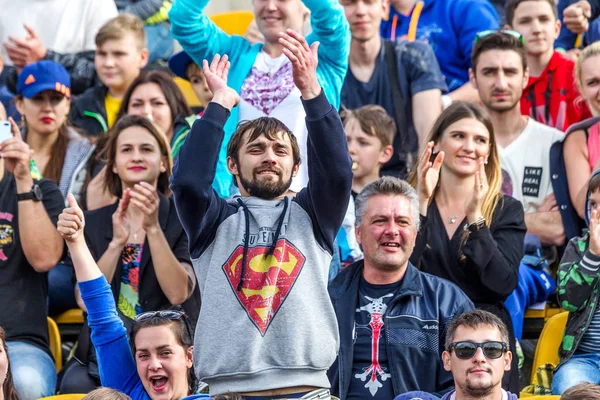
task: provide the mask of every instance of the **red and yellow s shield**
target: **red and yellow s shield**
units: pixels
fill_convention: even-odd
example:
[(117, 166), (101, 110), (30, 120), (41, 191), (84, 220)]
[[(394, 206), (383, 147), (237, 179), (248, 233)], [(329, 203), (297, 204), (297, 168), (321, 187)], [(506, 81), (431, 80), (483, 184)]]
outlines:
[(268, 250), (266, 246), (253, 247), (248, 249), (245, 279), (240, 291), (236, 290), (241, 278), (244, 246), (240, 245), (236, 248), (223, 267), (232, 289), (251, 320), (262, 334), (264, 336), (271, 322), (292, 288), (305, 262), (305, 258), (295, 246), (285, 239), (279, 239), (273, 254), (264, 257)]

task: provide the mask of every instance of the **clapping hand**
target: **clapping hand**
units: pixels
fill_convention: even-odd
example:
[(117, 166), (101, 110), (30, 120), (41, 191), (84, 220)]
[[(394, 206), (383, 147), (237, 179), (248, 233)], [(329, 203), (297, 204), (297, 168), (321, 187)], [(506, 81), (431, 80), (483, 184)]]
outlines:
[(130, 192), (130, 205), (141, 210), (143, 215), (143, 227), (146, 232), (159, 226), (158, 212), (160, 200), (157, 191), (155, 187), (146, 182), (137, 183)]
[(130, 203), (131, 197), (131, 189), (126, 189), (123, 193), (122, 197), (119, 201), (117, 209), (112, 216), (113, 236), (112, 241), (118, 246), (123, 246), (128, 240), (131, 230), (129, 220), (127, 216), (126, 211)]
[(485, 169), (484, 157), (480, 157), (478, 160), (478, 169), (475, 173), (474, 186), (472, 194), (466, 204), (465, 214), (469, 223), (473, 222), (482, 216), (482, 205), (489, 189), (489, 186)]
[(434, 142), (430, 141), (427, 145), (420, 158), (418, 168), (418, 176), (417, 191), (420, 201), (428, 203), (431, 198), (438, 183), (440, 171), (445, 155), (444, 151), (440, 151), (436, 156), (433, 162), (430, 161), (433, 152)]
[(57, 225), (57, 229), (62, 238), (68, 243), (74, 243), (83, 238), (83, 232), (85, 224), (83, 212), (74, 197), (70, 192), (67, 196), (69, 207), (64, 209), (62, 213), (59, 216)]
[(287, 33), (281, 32), (279, 42), (283, 47), (283, 52), (292, 64), (294, 84), (298, 87), (303, 98), (307, 100), (317, 97), (321, 92), (321, 87), (318, 81), (316, 72), (318, 63), (318, 52), (319, 42), (315, 42), (309, 47), (304, 37), (300, 34), (288, 28)]

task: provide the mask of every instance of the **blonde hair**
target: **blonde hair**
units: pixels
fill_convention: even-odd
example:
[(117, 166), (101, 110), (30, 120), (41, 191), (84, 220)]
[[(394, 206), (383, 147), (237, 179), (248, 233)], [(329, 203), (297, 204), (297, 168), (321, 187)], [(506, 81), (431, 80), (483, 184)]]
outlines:
[(582, 66), (585, 61), (590, 58), (595, 56), (600, 55), (600, 40), (589, 45), (583, 49), (576, 61), (575, 66), (574, 72), (575, 74), (574, 78), (577, 84), (580, 93), (582, 93), (583, 86), (582, 77)]
[(99, 30), (95, 38), (95, 43), (98, 48), (110, 40), (120, 40), (127, 34), (133, 35), (138, 45), (139, 50), (146, 48), (146, 37), (144, 29), (144, 22), (138, 17), (134, 15), (124, 13), (107, 21)]
[[(489, 227), (491, 225), (494, 212), (501, 198), (502, 175), (493, 126), (486, 111), (479, 106), (469, 103), (460, 101), (454, 103), (443, 111), (436, 121), (427, 138), (427, 142), (432, 141), (437, 144), (440, 140), (445, 130), (454, 123), (463, 119), (475, 119), (483, 124), (488, 129), (490, 141), (490, 150), (485, 170), (489, 188), (483, 201), (482, 208), (482, 213)], [(415, 188), (417, 187), (418, 177), (418, 165), (415, 164), (408, 177), (409, 183)], [(440, 172), (438, 183), (443, 179), (442, 173)], [(432, 201), (437, 191), (437, 186), (431, 198)]]
[(89, 393), (82, 398), (82, 400), (131, 400), (131, 397), (125, 394), (115, 390), (108, 388), (98, 388)]

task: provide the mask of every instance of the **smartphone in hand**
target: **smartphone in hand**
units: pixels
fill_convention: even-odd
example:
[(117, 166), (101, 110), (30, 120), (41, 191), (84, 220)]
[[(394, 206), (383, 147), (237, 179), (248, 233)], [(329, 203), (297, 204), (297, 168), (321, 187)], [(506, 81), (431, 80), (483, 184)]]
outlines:
[(12, 137), (11, 123), (8, 121), (0, 121), (0, 143), (1, 143), (8, 139)]

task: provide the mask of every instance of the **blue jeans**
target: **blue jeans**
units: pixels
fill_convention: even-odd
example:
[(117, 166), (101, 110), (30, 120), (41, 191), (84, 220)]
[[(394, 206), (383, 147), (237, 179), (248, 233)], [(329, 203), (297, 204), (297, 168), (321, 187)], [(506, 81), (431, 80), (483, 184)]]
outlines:
[(575, 354), (555, 372), (552, 382), (552, 393), (555, 395), (560, 395), (569, 388), (583, 382), (589, 382), (595, 384), (600, 384), (600, 354), (589, 353), (591, 354)]
[(21, 400), (34, 400), (39, 398), (53, 395), (55, 393), (56, 379), (56, 371), (53, 359), (42, 349), (34, 345), (25, 342), (15, 341), (8, 341), (7, 344), (10, 361), (10, 367), (16, 388)]

